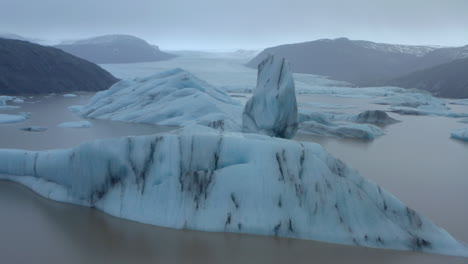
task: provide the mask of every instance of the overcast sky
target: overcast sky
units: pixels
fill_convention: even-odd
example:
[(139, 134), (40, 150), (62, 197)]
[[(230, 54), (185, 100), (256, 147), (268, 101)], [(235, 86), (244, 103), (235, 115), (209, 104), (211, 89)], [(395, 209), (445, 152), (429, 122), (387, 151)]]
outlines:
[(44, 39), (74, 39), (106, 34), (118, 33), (135, 35), (159, 46), (163, 49), (226, 49), (249, 48), (257, 49), (280, 44), (299, 42), (325, 38), (344, 37), (390, 43), (456, 46), (468, 44), (468, 0), (309, 0), (117, 0), (0, 0), (0, 32), (7, 32)]

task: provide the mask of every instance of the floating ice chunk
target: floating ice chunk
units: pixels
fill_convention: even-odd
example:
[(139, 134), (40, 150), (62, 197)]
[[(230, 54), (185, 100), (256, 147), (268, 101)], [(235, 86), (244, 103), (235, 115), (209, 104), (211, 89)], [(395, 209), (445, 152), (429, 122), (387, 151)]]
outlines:
[(85, 143), (73, 149), (41, 151), (0, 150), (0, 178), (18, 182), (51, 199), (93, 207), (115, 216), (150, 224), (168, 227), (220, 232), (234, 232), (281, 236), (371, 247), (420, 251), (453, 255), (468, 256), (468, 249), (444, 230), (410, 208), (374, 183), (365, 179), (354, 170), (330, 155), (318, 144), (304, 143), (252, 134), (226, 133), (220, 134), (213, 130), (199, 132), (188, 131), (136, 137), (116, 138)]
[(433, 115), (437, 116), (458, 117), (464, 117), (468, 116), (468, 114), (462, 113), (457, 113), (451, 112), (449, 107), (446, 105), (446, 101), (434, 97), (427, 93), (417, 92), (407, 92), (384, 98), (373, 101), (377, 104), (391, 105), (390, 111), (393, 112), (405, 115)]
[(367, 110), (363, 112), (362, 112), (357, 115), (352, 116), (346, 119), (350, 121), (361, 123), (368, 123), (373, 124), (386, 125), (396, 123), (400, 121), (390, 117), (385, 111), (377, 110)]
[(324, 124), (314, 121), (307, 121), (299, 124), (299, 132), (319, 136), (339, 137), (344, 138), (352, 138), (366, 140), (373, 140), (378, 137), (384, 135), (383, 130), (376, 126), (368, 124)]
[(468, 128), (463, 128), (455, 130), (451, 133), (451, 136), (452, 138), (464, 141), (468, 141)]
[(271, 136), (285, 138), (291, 138), (295, 135), (298, 125), (297, 121), (298, 112), (295, 91), (294, 80), (291, 73), (289, 63), (283, 58), (279, 58), (269, 55), (258, 67), (258, 73), (257, 86), (252, 97), (247, 101), (242, 116), (242, 126), (244, 132), (265, 134)]
[(459, 120), (460, 123), (468, 123), (468, 118), (464, 118), (464, 119)]
[(456, 100), (448, 100), (446, 101), (450, 104), (459, 105), (468, 105), (468, 99), (458, 99)]
[(442, 116), (451, 117), (455, 118), (468, 117), (468, 113), (457, 113), (448, 111), (430, 110), (423, 110), (418, 108), (402, 107), (390, 107), (389, 111), (403, 115), (421, 115), (438, 116)]
[(47, 129), (46, 127), (34, 126), (30, 126), (28, 127), (20, 128), (20, 130), (32, 132), (39, 132), (46, 131)]
[(182, 69), (174, 69), (143, 78), (137, 78), (133, 80), (123, 80), (117, 83), (107, 90), (98, 93), (91, 99), (89, 103), (81, 108), (70, 108), (74, 110), (79, 110), (79, 114), (85, 117), (103, 119), (164, 125), (184, 126), (198, 124), (216, 127), (221, 129), (240, 130), (241, 103), (233, 99), (224, 91), (210, 85)]
[(25, 117), (27, 116), (21, 115), (14, 115), (4, 114), (0, 114), (0, 124), (15, 123), (22, 122), (29, 118)]
[(375, 100), (373, 103), (378, 104), (395, 106), (396, 107), (402, 107), (417, 108), (421, 110), (442, 111), (449, 110), (444, 101), (440, 99), (434, 97), (427, 93), (408, 92), (406, 93), (401, 93), (391, 96)]
[(83, 110), (83, 107), (85, 106), (81, 105), (71, 105), (73, 106), (69, 106), (68, 109), (72, 112), (78, 113)]
[(20, 98), (14, 98), (16, 99), (12, 100), (12, 102), (17, 103), (24, 103), (24, 100)]
[(333, 116), (333, 115), (320, 112), (300, 112), (298, 115), (298, 122), (301, 123), (308, 121), (314, 121), (320, 124), (327, 125), (332, 125), (331, 117)]
[(92, 127), (92, 123), (88, 121), (71, 121), (69, 122), (64, 122), (59, 124), (58, 127), (75, 128), (88, 128)]
[(7, 110), (16, 109), (20, 107), (18, 106), (12, 106), (7, 104), (7, 101), (12, 101), (16, 100), (15, 97), (7, 96), (0, 96), (0, 110)]
[(61, 96), (66, 97), (77, 97), (77, 95), (75, 94), (64, 94)]

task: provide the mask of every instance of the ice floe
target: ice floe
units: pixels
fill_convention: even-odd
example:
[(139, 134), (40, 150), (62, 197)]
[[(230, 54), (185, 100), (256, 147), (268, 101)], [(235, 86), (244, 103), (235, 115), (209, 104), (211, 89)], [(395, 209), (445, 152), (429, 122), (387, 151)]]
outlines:
[(70, 121), (68, 122), (64, 122), (59, 124), (58, 127), (71, 128), (88, 128), (92, 127), (92, 123), (88, 121)]

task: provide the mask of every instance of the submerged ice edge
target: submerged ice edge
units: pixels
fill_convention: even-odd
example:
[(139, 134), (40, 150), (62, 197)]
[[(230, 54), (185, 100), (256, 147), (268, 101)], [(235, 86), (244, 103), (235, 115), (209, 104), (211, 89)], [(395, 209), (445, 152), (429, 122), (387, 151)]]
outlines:
[(206, 231), (233, 232), (280, 236), (371, 247), (419, 251), (461, 256), (468, 256), (468, 249), (445, 231), (411, 209), (374, 183), (365, 179), (352, 169), (330, 155), (319, 145), (250, 134), (230, 133), (220, 134), (207, 129), (204, 131), (168, 133), (149, 136), (130, 137), (93, 141), (67, 150), (31, 151), (0, 149), (0, 178), (15, 181), (27, 186), (45, 197), (60, 201), (94, 207), (115, 216), (145, 223), (174, 228), (183, 228)]

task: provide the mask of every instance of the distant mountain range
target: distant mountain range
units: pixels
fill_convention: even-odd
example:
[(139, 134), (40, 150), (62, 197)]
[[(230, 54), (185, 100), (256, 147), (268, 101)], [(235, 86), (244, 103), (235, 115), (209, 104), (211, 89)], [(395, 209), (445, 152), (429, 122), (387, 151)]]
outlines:
[(165, 60), (176, 57), (176, 55), (167, 53), (160, 51), (157, 46), (151, 45), (144, 40), (133, 36), (125, 35), (107, 35), (70, 42), (54, 46), (76, 56), (98, 64), (117, 63), (127, 63), (148, 62)]
[[(265, 49), (246, 65), (255, 69), (259, 63), (269, 54), (273, 54), (287, 58), (291, 63), (293, 72), (324, 75), (336, 80), (346, 81), (359, 86), (382, 86), (397, 82), (392, 81), (413, 72), (419, 71), (459, 59), (468, 58), (468, 46), (452, 48), (446, 48), (430, 46), (419, 46), (388, 44), (357, 40), (350, 40), (346, 38), (324, 39), (315, 41), (277, 46)], [(432, 87), (427, 87), (420, 82), (419, 89), (430, 90)], [(442, 92), (438, 94), (459, 94), (456, 92)], [(439, 89), (455, 89), (446, 86)], [(449, 78), (443, 75), (439, 75), (440, 78)]]
[(452, 98), (468, 98), (468, 58), (456, 60), (425, 69), (417, 71), (395, 79), (388, 82), (389, 85), (397, 86), (407, 88), (416, 88), (425, 90), (430, 92), (436, 96)]
[(56, 92), (91, 91), (97, 91), (107, 89), (113, 84), (118, 81), (115, 77), (95, 64), (69, 54), (61, 50), (55, 48), (38, 45), (30, 42), (18, 40), (0, 38), (0, 94), (14, 95), (21, 94), (42, 94)]

